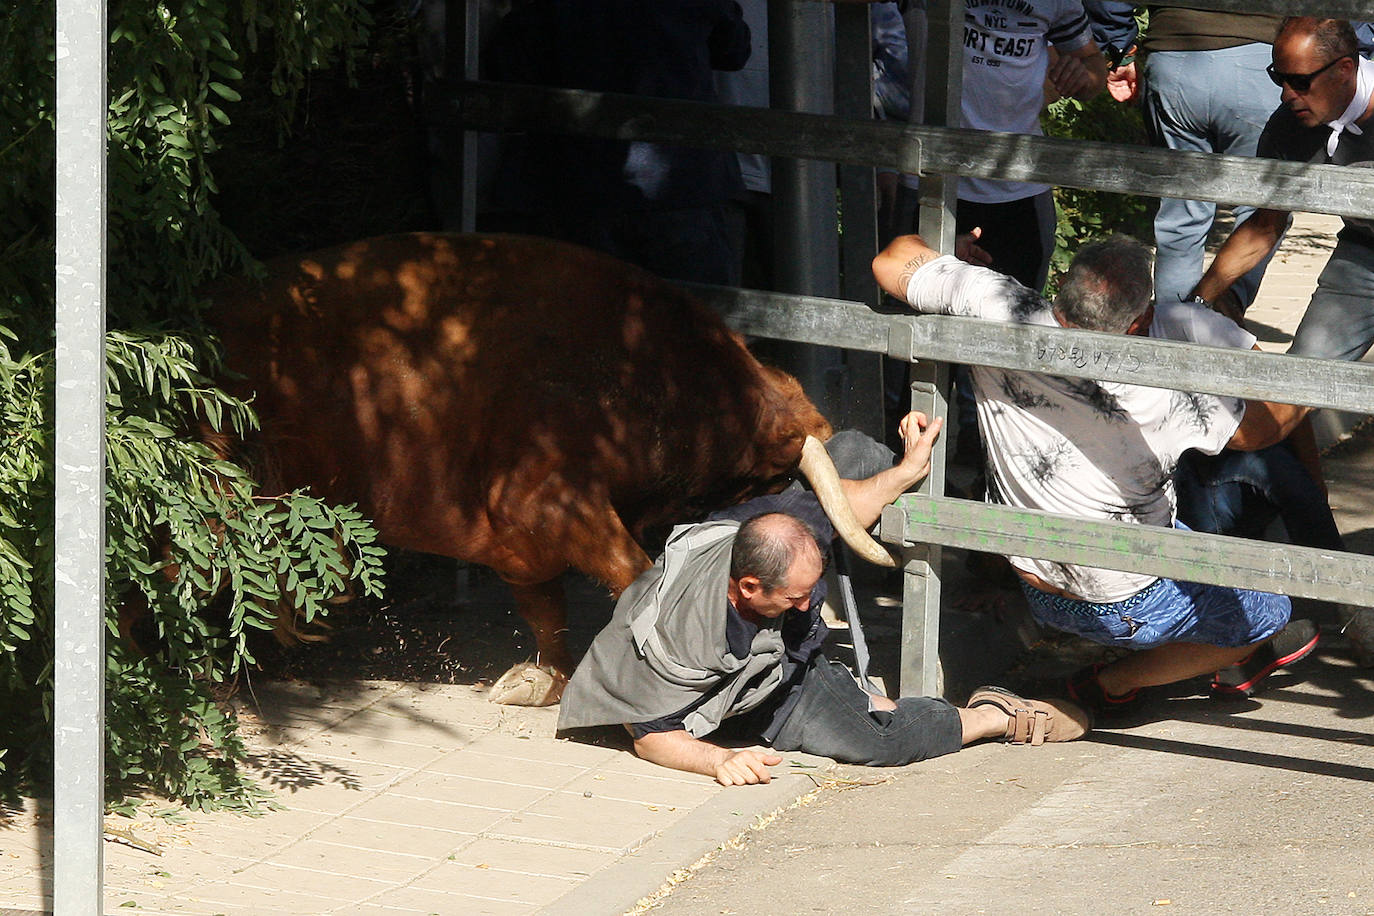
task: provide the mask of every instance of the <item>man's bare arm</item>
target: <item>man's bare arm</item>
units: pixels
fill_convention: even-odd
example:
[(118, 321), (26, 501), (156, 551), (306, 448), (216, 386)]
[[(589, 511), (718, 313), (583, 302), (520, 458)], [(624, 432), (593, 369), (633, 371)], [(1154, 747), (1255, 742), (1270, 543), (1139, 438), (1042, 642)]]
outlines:
[(908, 235), (895, 238), (873, 261), (872, 268), (876, 280), (883, 291), (906, 303), (907, 288), (912, 277), (919, 268), (939, 257), (939, 253), (929, 247), (919, 235)]
[(772, 779), (768, 767), (782, 763), (782, 758), (778, 755), (752, 749), (735, 750), (724, 748), (696, 738), (684, 730), (651, 733), (634, 740), (635, 753), (641, 758), (662, 766), (709, 776), (725, 786), (767, 783)]
[(1287, 224), (1288, 214), (1284, 210), (1258, 209), (1230, 234), (1192, 293), (1210, 302), (1214, 301), (1252, 268), (1261, 262), (1277, 244)]
[[(1323, 493), (1328, 493), (1321, 466), (1320, 452), (1318, 448), (1309, 410), (1302, 417), (1287, 438), (1288, 445)], [(1257, 342), (1251, 349), (1256, 352), (1264, 352)], [(1237, 324), (1244, 325), (1239, 319), (1235, 319)]]
[(881, 515), (882, 509), (929, 475), (931, 450), (943, 427), (943, 421), (938, 417), (929, 421), (924, 413), (913, 411), (905, 416), (899, 425), (899, 432), (904, 444), (904, 453), (901, 461), (895, 466), (863, 480), (841, 479), (841, 486), (859, 523), (866, 529), (872, 526)]
[(1287, 441), (1294, 454), (1312, 478), (1321, 491), (1329, 496), (1321, 464), (1321, 457), (1311, 419), (1312, 414), (1308, 413), (1289, 436)]
[(1277, 443), (1288, 437), (1311, 411), (1310, 407), (1262, 401), (1247, 400), (1245, 412), (1239, 427), (1227, 443), (1228, 447), (1242, 451), (1254, 451)]

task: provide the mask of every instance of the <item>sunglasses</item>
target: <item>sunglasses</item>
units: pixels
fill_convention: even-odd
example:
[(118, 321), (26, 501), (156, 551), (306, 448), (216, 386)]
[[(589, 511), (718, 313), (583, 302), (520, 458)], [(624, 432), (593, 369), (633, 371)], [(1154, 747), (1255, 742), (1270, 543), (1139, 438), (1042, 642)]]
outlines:
[(1302, 93), (1309, 91), (1315, 78), (1341, 61), (1355, 55), (1346, 55), (1337, 58), (1315, 71), (1306, 74), (1286, 73), (1275, 70), (1272, 64), (1266, 66), (1266, 72), (1273, 83), (1280, 88), (1286, 84), (1295, 92)]

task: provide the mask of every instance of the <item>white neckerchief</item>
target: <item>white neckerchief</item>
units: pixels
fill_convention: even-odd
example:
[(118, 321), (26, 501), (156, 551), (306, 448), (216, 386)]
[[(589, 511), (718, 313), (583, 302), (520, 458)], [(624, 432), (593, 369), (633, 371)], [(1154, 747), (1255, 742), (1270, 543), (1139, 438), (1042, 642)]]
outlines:
[(1327, 123), (1333, 130), (1327, 142), (1327, 157), (1334, 156), (1342, 132), (1347, 130), (1354, 135), (1360, 135), (1364, 132), (1356, 123), (1365, 113), (1374, 94), (1374, 62), (1357, 55), (1357, 84), (1354, 97), (1345, 111), (1336, 119)]

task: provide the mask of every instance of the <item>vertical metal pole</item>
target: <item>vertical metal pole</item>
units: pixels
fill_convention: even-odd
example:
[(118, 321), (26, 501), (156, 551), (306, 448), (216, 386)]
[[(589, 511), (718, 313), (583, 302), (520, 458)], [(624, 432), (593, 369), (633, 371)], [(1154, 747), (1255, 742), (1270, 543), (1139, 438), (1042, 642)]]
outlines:
[[(461, 134), (461, 232), (475, 232), (477, 209), (480, 143), (478, 132), (466, 131)], [(464, 79), (475, 80), (479, 75), (479, 52), (482, 5), (482, 0), (465, 0), (460, 49), (462, 53), (462, 74)]]
[[(899, 695), (904, 696), (937, 696), (943, 692), (939, 663), (939, 622), (942, 590), (941, 583), (942, 548), (932, 544), (918, 544), (903, 550), (903, 616), (899, 678)], [(921, 360), (912, 367), (912, 406), (930, 416), (948, 416), (948, 404), (945, 397), (949, 378), (948, 364)], [(932, 453), (931, 472), (916, 491), (925, 495), (943, 495), (946, 479), (945, 444), (943, 436)]]
[[(935, 545), (918, 545), (904, 551), (904, 569), (902, 645), (899, 681), (901, 696), (934, 695), (941, 691), (938, 650), (942, 549)], [(962, 75), (963, 0), (933, 0), (926, 4), (929, 40), (923, 54), (918, 46), (910, 49), (913, 63), (919, 56), (924, 64), (924, 123), (931, 125), (958, 125)], [(943, 253), (953, 251), (957, 176), (923, 175), (920, 180), (919, 233)], [(931, 416), (947, 416), (948, 365), (920, 360), (912, 368), (912, 407)], [(932, 455), (932, 471), (919, 491), (939, 495), (944, 490), (947, 443), (942, 436)]]
[[(869, 166), (841, 165), (839, 171), (842, 226), (841, 241), (843, 273), (841, 297), (875, 306), (879, 303), (879, 291), (869, 266), (879, 247), (875, 169)], [(834, 8), (836, 35), (835, 114), (855, 120), (870, 120), (873, 116), (873, 82), (871, 13), (869, 4), (836, 4)], [(838, 426), (858, 429), (881, 441), (884, 437), (882, 357), (874, 354), (843, 352), (846, 372), (842, 412), (829, 418)]]
[[(778, 157), (772, 163), (772, 194), (775, 218), (774, 284), (779, 291), (830, 297), (839, 295), (838, 272), (839, 251), (836, 205), (836, 171), (833, 163)], [(834, 35), (833, 12), (830, 4), (779, 0), (768, 0), (771, 107), (781, 110), (833, 114)], [(837, 419), (843, 414), (843, 357), (837, 348), (807, 346), (778, 348), (786, 354), (780, 361), (798, 377), (809, 396), (828, 418)]]
[(57, 0), (56, 223), (55, 618), (54, 912), (69, 916), (102, 913), (104, 768), (103, 764), (104, 702), (104, 327), (106, 232), (105, 154), (106, 92), (106, 5), (104, 0)]
[[(454, 181), (457, 185), (456, 194), (445, 195), (449, 201), (456, 202), (457, 212), (443, 213), (445, 228), (469, 233), (475, 230), (479, 179), (479, 134), (472, 131), (461, 131), (453, 128), (451, 118), (445, 116), (442, 120), (441, 134), (442, 160), (445, 166), (441, 181)], [(483, 0), (443, 0), (443, 63), (444, 105), (452, 98), (453, 90), (462, 80), (475, 79), (479, 76), (478, 53)]]
[[(878, 291), (869, 266), (878, 244), (876, 205), (875, 170), (870, 166), (840, 165), (839, 170), (842, 207), (842, 244), (844, 271), (842, 293), (845, 299), (877, 305)], [(834, 6), (836, 44), (835, 114), (858, 121), (873, 118), (873, 74), (870, 8), (868, 4), (846, 4)]]

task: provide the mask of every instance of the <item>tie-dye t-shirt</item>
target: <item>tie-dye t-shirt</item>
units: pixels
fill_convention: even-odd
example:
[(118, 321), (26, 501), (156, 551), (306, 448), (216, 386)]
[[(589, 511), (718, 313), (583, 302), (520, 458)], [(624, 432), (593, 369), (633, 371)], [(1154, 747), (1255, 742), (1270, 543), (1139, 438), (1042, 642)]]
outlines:
[[(1190, 447), (1212, 455), (1222, 449), (1237, 429), (1245, 407), (1241, 399), (987, 367), (972, 367), (980, 430), (984, 443), (989, 502), (1092, 519), (1105, 519), (1168, 527), (1174, 522), (1175, 504), (1172, 476), (1179, 456)], [(1008, 277), (944, 255), (917, 270), (908, 285), (907, 300), (920, 312), (1058, 327), (1048, 302)], [(1124, 600), (1155, 580), (1153, 576), (1086, 567), (1025, 557), (1010, 557), (1013, 565), (1086, 600), (1103, 603)]]

